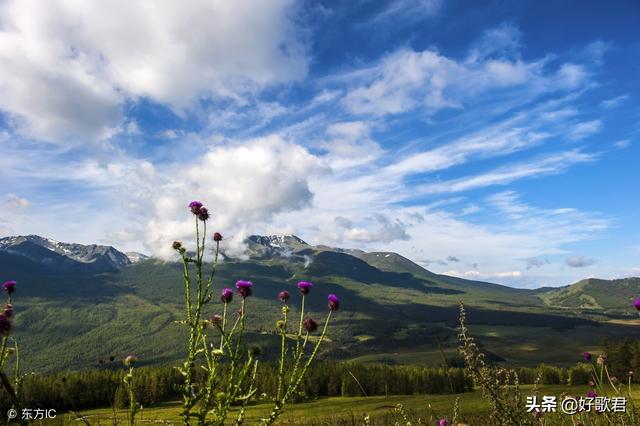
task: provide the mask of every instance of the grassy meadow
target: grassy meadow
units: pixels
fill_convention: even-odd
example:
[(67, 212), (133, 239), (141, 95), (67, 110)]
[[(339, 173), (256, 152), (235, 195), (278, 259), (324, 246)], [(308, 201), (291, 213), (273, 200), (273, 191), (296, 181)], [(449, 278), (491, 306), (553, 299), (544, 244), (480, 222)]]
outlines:
[[(373, 424), (392, 425), (399, 419), (394, 408), (400, 403), (406, 412), (414, 421), (419, 418), (427, 424), (435, 424), (438, 419), (444, 417), (450, 418), (456, 398), (459, 398), (459, 406), (460, 420), (473, 425), (485, 425), (490, 408), (487, 401), (483, 399), (480, 392), (476, 391), (454, 395), (422, 395), (400, 396), (340, 397), (324, 398), (309, 402), (289, 405), (277, 424), (284, 425), (344, 425), (361, 424), (365, 413), (369, 414)], [(65, 413), (48, 424), (81, 424), (78, 413), (93, 425), (113, 425), (114, 413), (118, 423), (126, 423), (126, 410), (114, 410), (110, 407), (74, 413)], [(180, 402), (170, 402), (158, 407), (143, 409), (136, 421), (140, 424), (159, 424), (176, 425), (180, 424), (179, 414), (180, 410)], [(559, 396), (565, 393), (573, 395), (586, 395), (590, 387), (584, 386), (540, 385), (538, 395), (552, 395)], [(272, 405), (266, 402), (249, 406), (245, 422), (253, 425), (261, 418), (267, 415)], [(633, 385), (632, 392), (635, 401), (640, 400), (640, 385)], [(523, 392), (529, 395), (533, 390), (533, 385), (521, 385)], [(571, 421), (571, 416), (566, 416), (567, 421)], [(230, 415), (238, 414), (235, 409)]]

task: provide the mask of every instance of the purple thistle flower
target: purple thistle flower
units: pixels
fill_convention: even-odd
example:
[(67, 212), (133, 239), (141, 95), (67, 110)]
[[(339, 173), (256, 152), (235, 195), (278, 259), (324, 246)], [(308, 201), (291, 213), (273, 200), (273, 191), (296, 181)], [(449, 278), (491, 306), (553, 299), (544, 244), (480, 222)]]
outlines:
[(640, 299), (636, 299), (634, 302), (634, 307), (638, 310), (640, 310)]
[(174, 241), (172, 244), (172, 248), (175, 250), (180, 250), (178, 249), (182, 248), (182, 243), (179, 241)]
[(14, 293), (16, 284), (17, 284), (16, 281), (7, 281), (3, 283), (3, 289), (7, 294), (11, 294)]
[(286, 303), (288, 300), (290, 296), (288, 291), (284, 291), (284, 290), (279, 292), (278, 297), (279, 298), (281, 302)]
[(329, 294), (328, 299), (328, 307), (330, 311), (338, 310), (339, 308), (340, 302), (338, 297), (334, 294)]
[(584, 352), (583, 354), (583, 358), (587, 361), (590, 361), (591, 360), (591, 356), (590, 352)]
[(209, 219), (210, 216), (209, 215), (208, 209), (204, 207), (201, 207), (199, 210), (198, 217), (201, 221), (205, 221)]
[(191, 201), (188, 206), (193, 214), (197, 216), (200, 212), (200, 210), (203, 206), (204, 205), (200, 202), (198, 201)]
[(124, 365), (127, 367), (132, 367), (137, 361), (137, 357), (131, 354), (124, 359)]
[(316, 321), (311, 318), (308, 318), (303, 321), (303, 325), (305, 329), (308, 333), (312, 333), (316, 331), (318, 327), (318, 325)]
[(242, 298), (246, 298), (252, 294), (252, 287), (253, 283), (249, 281), (239, 280), (236, 283), (236, 287), (238, 291)]
[(223, 238), (222, 234), (218, 232), (215, 232), (213, 235), (213, 240), (217, 242), (221, 241)]
[(11, 330), (12, 326), (12, 324), (9, 318), (4, 314), (0, 314), (0, 336), (7, 336)]
[(596, 398), (598, 396), (595, 390), (590, 390), (587, 394), (588, 397), (592, 398)]
[(310, 289), (313, 285), (311, 282), (301, 281), (297, 283), (297, 287), (299, 288), (301, 294), (304, 295), (308, 294), (310, 290)]
[(438, 422), (438, 426), (447, 426), (448, 424), (448, 420), (447, 422), (446, 418), (440, 418)]
[(8, 318), (11, 318), (13, 314), (13, 308), (12, 304), (6, 304), (4, 308), (3, 314)]
[(221, 299), (222, 303), (230, 303), (233, 297), (233, 290), (230, 288), (223, 288), (221, 292)]

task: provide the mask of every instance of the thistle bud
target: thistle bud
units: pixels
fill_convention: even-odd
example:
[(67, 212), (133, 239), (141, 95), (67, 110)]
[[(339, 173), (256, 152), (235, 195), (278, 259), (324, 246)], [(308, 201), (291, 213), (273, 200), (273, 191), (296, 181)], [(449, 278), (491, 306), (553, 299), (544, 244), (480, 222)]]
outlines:
[(303, 326), (305, 330), (309, 333), (313, 333), (317, 330), (318, 326), (317, 322), (311, 318), (307, 319), (303, 321)]
[(127, 367), (132, 367), (137, 361), (137, 357), (131, 354), (124, 359), (124, 365)]

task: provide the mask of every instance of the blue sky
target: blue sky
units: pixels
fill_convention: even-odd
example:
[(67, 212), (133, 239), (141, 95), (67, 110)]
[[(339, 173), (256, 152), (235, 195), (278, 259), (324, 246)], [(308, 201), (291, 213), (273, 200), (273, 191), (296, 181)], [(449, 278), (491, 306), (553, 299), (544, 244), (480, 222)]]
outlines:
[(640, 275), (640, 166), (640, 39), (638, 2), (531, 2), (418, 0), (326, 2), (263, 1), (107, 2), (6, 0), (0, 8), (0, 235), (36, 233), (63, 241), (112, 244), (119, 248), (170, 256), (169, 242), (188, 236), (191, 223), (184, 206), (192, 199), (202, 199), (214, 212), (211, 225), (225, 234), (228, 251), (239, 253), (247, 234), (294, 233), (310, 243), (375, 250), (395, 251), (436, 272), (523, 287), (566, 284), (590, 276), (606, 278)]

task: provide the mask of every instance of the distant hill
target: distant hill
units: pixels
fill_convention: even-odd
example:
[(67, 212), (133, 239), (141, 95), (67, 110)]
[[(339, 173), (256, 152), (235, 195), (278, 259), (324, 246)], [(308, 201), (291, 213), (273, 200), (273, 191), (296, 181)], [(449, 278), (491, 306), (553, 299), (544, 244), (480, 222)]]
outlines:
[(0, 239), (0, 253), (7, 255), (23, 257), (52, 270), (61, 271), (79, 271), (104, 272), (117, 270), (131, 263), (127, 255), (110, 246), (98, 245), (86, 245), (70, 243), (64, 243), (35, 235), (6, 237)]
[(640, 296), (640, 278), (635, 277), (620, 279), (606, 280), (591, 278), (580, 281), (572, 285), (560, 288), (549, 290), (539, 295), (547, 306), (554, 307), (603, 311), (632, 313), (635, 309), (633, 307), (633, 301)]
[[(266, 360), (278, 342), (273, 327), (279, 312), (278, 290), (287, 289), (292, 293), (292, 308), (295, 312), (299, 296), (294, 284), (300, 280), (311, 280), (314, 286), (308, 302), (309, 315), (319, 319), (326, 314), (326, 296), (330, 293), (340, 294), (342, 302), (323, 356), (365, 362), (419, 363), (425, 365), (442, 365), (441, 347), (447, 357), (455, 358), (458, 310), (459, 301), (466, 303), (471, 331), (493, 358), (520, 365), (534, 365), (542, 361), (552, 364), (574, 364), (581, 350), (596, 350), (602, 336), (627, 335), (636, 329), (634, 313), (625, 311), (631, 297), (639, 291), (637, 279), (608, 281), (588, 280), (564, 288), (533, 291), (436, 274), (395, 253), (362, 251), (310, 245), (296, 236), (255, 236), (247, 238), (247, 258), (225, 257), (219, 266), (214, 288), (231, 287), (238, 278), (254, 281), (254, 295), (250, 300), (250, 339), (265, 347)], [(110, 246), (67, 244), (36, 236), (0, 238), (0, 269), (3, 279), (16, 279), (19, 283), (15, 298), (16, 314), (15, 335), (21, 344), (22, 361), (32, 368), (47, 371), (63, 368), (83, 368), (102, 365), (99, 361), (133, 352), (139, 356), (143, 365), (172, 363), (182, 355), (184, 336), (175, 321), (182, 315), (182, 265), (132, 253), (124, 254)], [(205, 309), (207, 315), (219, 312), (221, 308), (217, 300)], [(623, 318), (627, 324), (613, 324)]]

